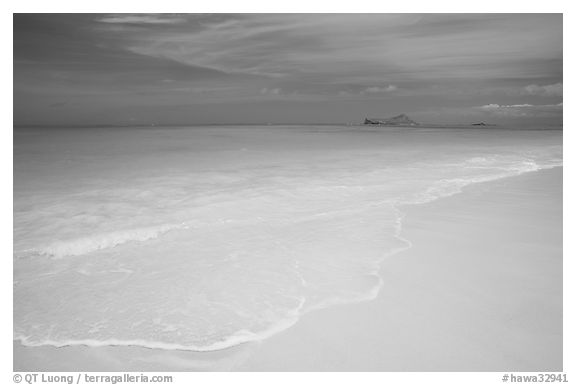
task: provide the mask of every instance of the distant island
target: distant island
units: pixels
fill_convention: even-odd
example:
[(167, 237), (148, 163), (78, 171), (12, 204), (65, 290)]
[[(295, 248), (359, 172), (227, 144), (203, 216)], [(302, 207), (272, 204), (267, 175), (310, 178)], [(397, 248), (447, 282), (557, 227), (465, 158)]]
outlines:
[(370, 118), (372, 119), (365, 118), (364, 124), (381, 125), (400, 126), (415, 126), (419, 124), (411, 119), (405, 114), (401, 114), (399, 115), (385, 119), (378, 119)]
[(413, 120), (405, 114), (402, 114), (385, 119), (377, 118), (364, 118), (364, 125), (373, 125), (396, 126), (429, 126), (436, 127), (434, 126), (443, 127), (456, 127), (475, 126), (488, 127), (497, 126), (494, 124), (490, 124), (483, 122), (474, 123), (470, 124), (424, 124), (418, 123)]
[(484, 122), (478, 122), (480, 123), (476, 123), (470, 124), (473, 126), (497, 126), (494, 124), (488, 124)]

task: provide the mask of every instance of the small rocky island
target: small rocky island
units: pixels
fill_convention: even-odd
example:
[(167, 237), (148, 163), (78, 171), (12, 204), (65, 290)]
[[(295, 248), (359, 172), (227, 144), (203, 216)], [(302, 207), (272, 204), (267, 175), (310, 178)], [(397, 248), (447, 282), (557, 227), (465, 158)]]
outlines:
[(399, 115), (384, 119), (380, 118), (365, 118), (364, 125), (396, 126), (406, 127), (407, 126), (418, 126), (446, 128), (461, 128), (473, 126), (478, 127), (488, 127), (497, 126), (494, 124), (490, 124), (482, 121), (476, 123), (446, 124), (430, 123), (432, 124), (424, 123), (418, 123), (414, 121), (404, 113)]
[(490, 124), (483, 122), (478, 122), (480, 123), (476, 123), (470, 124), (473, 126), (497, 126), (494, 124)]
[(387, 119), (371, 118), (365, 118), (364, 124), (371, 125), (376, 125), (399, 126), (415, 126), (419, 125), (405, 114), (401, 114)]

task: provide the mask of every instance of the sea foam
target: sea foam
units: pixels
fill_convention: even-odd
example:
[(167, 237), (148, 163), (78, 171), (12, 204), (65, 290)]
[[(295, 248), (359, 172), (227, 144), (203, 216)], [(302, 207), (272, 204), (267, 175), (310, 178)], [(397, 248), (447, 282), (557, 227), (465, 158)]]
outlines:
[(163, 224), (165, 225), (124, 230), (94, 235), (87, 237), (58, 241), (42, 246), (25, 251), (27, 251), (56, 258), (62, 258), (68, 256), (76, 256), (85, 254), (100, 250), (109, 248), (129, 242), (140, 242), (156, 238), (169, 231), (180, 228), (186, 228), (186, 224)]

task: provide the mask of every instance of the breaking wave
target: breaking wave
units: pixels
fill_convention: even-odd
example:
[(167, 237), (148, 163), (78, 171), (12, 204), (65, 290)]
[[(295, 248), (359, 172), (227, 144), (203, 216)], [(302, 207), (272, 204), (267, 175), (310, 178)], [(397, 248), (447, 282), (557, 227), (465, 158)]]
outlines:
[(185, 224), (167, 224), (158, 226), (124, 230), (94, 235), (86, 237), (54, 242), (44, 246), (27, 250), (26, 251), (52, 257), (57, 259), (69, 256), (79, 256), (99, 250), (110, 248), (129, 242), (141, 242), (156, 238), (172, 230), (187, 227)]

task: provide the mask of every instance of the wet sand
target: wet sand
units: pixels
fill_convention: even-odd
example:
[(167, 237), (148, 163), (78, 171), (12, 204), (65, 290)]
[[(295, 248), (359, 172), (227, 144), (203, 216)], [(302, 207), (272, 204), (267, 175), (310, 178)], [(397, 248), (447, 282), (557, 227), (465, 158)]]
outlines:
[(80, 346), (60, 348), (45, 347), (31, 348), (14, 343), (14, 371), (182, 371), (205, 370), (270, 371), (562, 371), (562, 167), (466, 187), (463, 193), (422, 205), (402, 207), (405, 214), (402, 236), (412, 242), (413, 247), (386, 260), (381, 269), (384, 285), (377, 299), (370, 302), (339, 306), (308, 313), (293, 327), (262, 342), (246, 344), (222, 351), (203, 353), (124, 347), (89, 348)]

